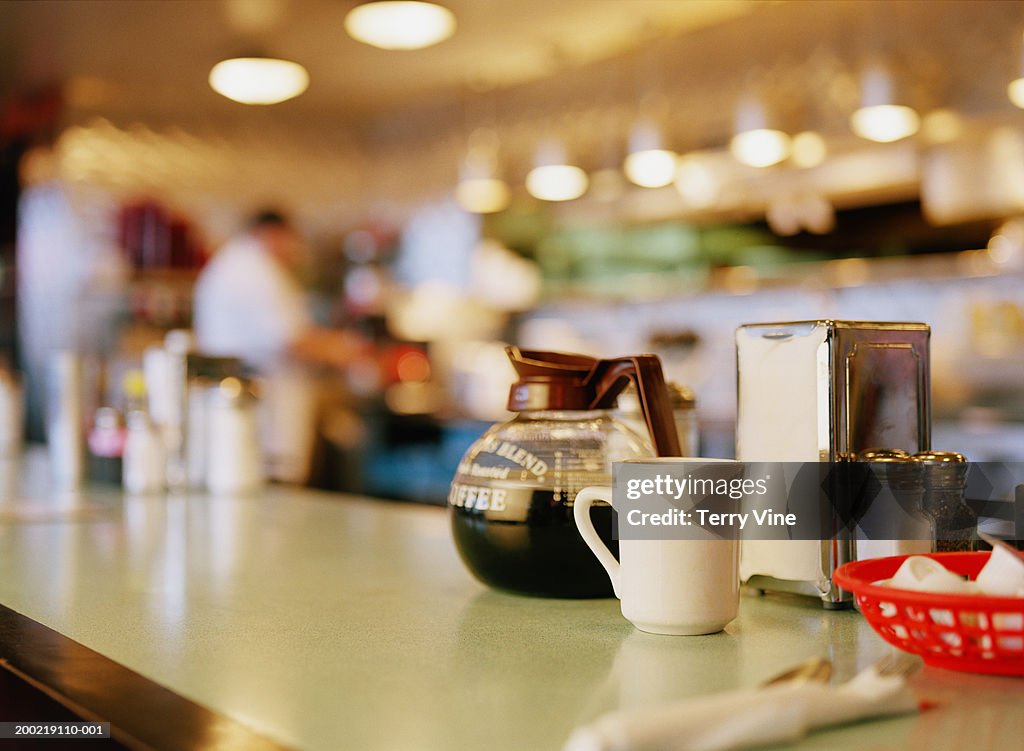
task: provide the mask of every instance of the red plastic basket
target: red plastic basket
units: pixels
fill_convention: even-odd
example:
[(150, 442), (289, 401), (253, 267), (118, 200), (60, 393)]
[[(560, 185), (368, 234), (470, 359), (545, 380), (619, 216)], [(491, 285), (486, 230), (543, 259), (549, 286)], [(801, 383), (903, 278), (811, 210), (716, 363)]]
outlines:
[[(843, 564), (834, 573), (834, 583), (854, 594), (859, 608), (872, 627), (888, 642), (905, 651), (920, 655), (926, 664), (948, 669), (968, 672), (1024, 676), (1024, 598), (918, 592), (875, 585), (876, 581), (890, 579), (908, 556), (893, 556)], [(929, 555), (952, 572), (974, 579), (989, 559), (989, 552), (939, 553)]]

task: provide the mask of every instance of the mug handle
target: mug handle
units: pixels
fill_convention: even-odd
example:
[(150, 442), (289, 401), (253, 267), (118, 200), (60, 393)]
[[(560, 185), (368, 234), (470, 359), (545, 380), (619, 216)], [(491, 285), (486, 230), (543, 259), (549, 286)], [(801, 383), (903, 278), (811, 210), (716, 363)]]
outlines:
[(583, 488), (576, 496), (573, 505), (573, 512), (576, 525), (584, 541), (596, 556), (601, 564), (608, 574), (612, 584), (615, 595), (620, 599), (620, 565), (596, 531), (590, 516), (590, 508), (597, 499), (611, 503), (612, 495), (612, 488), (605, 486)]

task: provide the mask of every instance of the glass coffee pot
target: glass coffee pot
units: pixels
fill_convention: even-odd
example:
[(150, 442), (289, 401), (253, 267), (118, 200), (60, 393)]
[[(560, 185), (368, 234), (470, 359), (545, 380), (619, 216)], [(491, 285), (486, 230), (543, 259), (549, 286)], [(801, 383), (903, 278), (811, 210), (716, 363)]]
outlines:
[[(511, 388), (508, 407), (517, 416), (486, 431), (469, 449), (459, 464), (449, 495), (452, 529), (457, 549), (468, 568), (481, 581), (496, 588), (540, 596), (585, 598), (613, 596), (609, 579), (577, 531), (571, 505), (576, 494), (582, 487), (611, 484), (612, 463), (630, 458), (681, 455), (673, 413), (659, 358), (651, 354), (601, 360), (574, 354), (507, 348), (507, 353), (520, 379)], [(612, 415), (617, 395), (632, 381), (636, 388), (649, 438), (639, 434)], [(618, 542), (612, 539), (613, 513), (606, 503), (592, 509), (595, 528), (614, 553)]]

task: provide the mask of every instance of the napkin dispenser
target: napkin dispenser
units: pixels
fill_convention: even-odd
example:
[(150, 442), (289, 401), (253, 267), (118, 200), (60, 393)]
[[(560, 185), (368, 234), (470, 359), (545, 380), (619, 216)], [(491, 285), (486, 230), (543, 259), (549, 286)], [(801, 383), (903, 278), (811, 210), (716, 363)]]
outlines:
[[(868, 448), (897, 448), (913, 453), (930, 448), (929, 346), (930, 330), (927, 324), (821, 320), (741, 325), (736, 332), (737, 362), (737, 458), (742, 461), (789, 462), (842, 461)], [(830, 540), (742, 541), (741, 578), (754, 589), (784, 591), (819, 597), (826, 608), (840, 608), (852, 605), (852, 594), (837, 588), (831, 574), (843, 563), (856, 559), (856, 540), (835, 538)]]

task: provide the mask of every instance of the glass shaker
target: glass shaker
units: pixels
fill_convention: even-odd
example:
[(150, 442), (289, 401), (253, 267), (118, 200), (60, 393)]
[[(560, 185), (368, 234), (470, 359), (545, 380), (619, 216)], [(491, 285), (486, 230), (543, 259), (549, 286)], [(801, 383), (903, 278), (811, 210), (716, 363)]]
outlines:
[(247, 381), (233, 376), (223, 379), (207, 396), (207, 427), (208, 461), (206, 467), (206, 488), (213, 494), (248, 494), (263, 487), (264, 477), (257, 419), (256, 400)]
[(936, 526), (936, 548), (938, 552), (971, 551), (977, 528), (977, 513), (965, 502), (964, 495), (968, 465), (965, 456), (957, 452), (943, 451), (922, 451), (913, 456), (924, 467), (924, 484), (923, 509), (934, 517)]
[(872, 498), (861, 520), (857, 540), (857, 560), (894, 555), (911, 555), (929, 553), (934, 550), (935, 532), (935, 520), (923, 508), (924, 481), (922, 465), (907, 452), (899, 449), (872, 449), (859, 452), (856, 461), (868, 463), (880, 486), (877, 496)]

